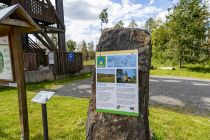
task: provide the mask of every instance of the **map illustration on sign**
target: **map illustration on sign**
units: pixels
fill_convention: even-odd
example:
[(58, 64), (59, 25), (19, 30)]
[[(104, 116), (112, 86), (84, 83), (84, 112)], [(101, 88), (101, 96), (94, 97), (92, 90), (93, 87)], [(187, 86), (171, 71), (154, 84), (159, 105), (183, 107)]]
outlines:
[(125, 51), (112, 51), (100, 52), (96, 52), (97, 63), (96, 68), (96, 111), (99, 112), (111, 113), (124, 115), (137, 116), (139, 115), (139, 110), (138, 105), (139, 100), (138, 77), (138, 50), (127, 50)]
[(129, 55), (124, 55), (112, 56), (108, 56), (107, 61), (108, 61), (107, 63), (107, 67), (135, 67), (136, 65), (136, 55), (132, 55), (133, 54)]
[(0, 37), (0, 80), (9, 81), (13, 81), (13, 78), (12, 65), (10, 52), (9, 41), (8, 36), (4, 36), (6, 37)]

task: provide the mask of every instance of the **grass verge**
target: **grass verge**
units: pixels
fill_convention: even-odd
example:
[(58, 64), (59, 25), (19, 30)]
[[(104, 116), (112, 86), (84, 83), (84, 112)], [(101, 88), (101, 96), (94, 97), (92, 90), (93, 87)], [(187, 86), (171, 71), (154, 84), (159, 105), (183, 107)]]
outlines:
[(181, 69), (177, 67), (174, 68), (177, 70), (162, 70), (158, 69), (150, 70), (150, 74), (153, 75), (170, 76), (175, 76), (188, 77), (197, 78), (206, 79), (210, 79), (210, 67), (198, 65), (187, 65), (182, 68)]
[(83, 62), (84, 65), (95, 65), (95, 58), (94, 60), (90, 60), (86, 61)]
[(155, 106), (151, 106), (150, 109), (150, 114), (149, 118), (150, 122), (150, 127), (152, 128), (155, 138), (155, 140), (169, 140), (167, 139), (174, 140), (209, 140), (210, 138), (210, 132), (209, 134), (210, 128), (210, 118), (206, 116), (202, 116), (194, 115), (187, 113), (186, 114), (184, 109), (180, 111), (176, 109), (171, 109), (167, 107)]
[[(158, 106), (151, 106), (150, 109), (150, 116), (149, 116), (151, 128), (155, 134), (155, 139), (163, 139), (180, 140), (184, 139), (197, 140), (197, 139), (208, 140), (210, 139), (210, 118), (203, 116), (197, 116), (186, 113), (183, 109), (181, 112), (177, 110), (167, 108)], [(85, 140), (85, 123), (86, 121), (88, 104), (89, 100), (76, 98), (55, 96), (51, 99), (47, 105), (48, 110), (49, 135), (51, 140)], [(17, 92), (15, 88), (1, 88), (0, 91), (0, 140), (15, 140), (20, 139), (20, 131), (19, 120), (18, 107)], [(87, 74), (82, 76), (69, 78), (63, 80), (59, 80), (54, 82), (44, 82), (35, 84), (31, 84), (27, 85), (27, 94), (28, 104), (29, 118), (30, 136), (31, 140), (38, 140), (43, 138), (42, 131), (41, 105), (31, 102), (31, 100), (34, 96), (37, 91), (44, 88), (53, 88), (58, 85), (75, 80), (91, 77)]]

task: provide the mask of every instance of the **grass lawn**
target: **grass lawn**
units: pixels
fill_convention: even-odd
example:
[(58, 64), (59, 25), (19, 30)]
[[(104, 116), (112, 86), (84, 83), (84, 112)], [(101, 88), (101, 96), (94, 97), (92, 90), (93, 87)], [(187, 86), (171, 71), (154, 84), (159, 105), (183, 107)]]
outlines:
[[(171, 76), (177, 76), (188, 77), (197, 78), (206, 79), (210, 79), (210, 66), (194, 65), (190, 64), (192, 65), (187, 65), (183, 66), (183, 68), (179, 69), (181, 68), (175, 67), (176, 70), (162, 70), (158, 69), (150, 70), (150, 74), (153, 75)], [(156, 68), (163, 66), (161, 65), (155, 64), (157, 65), (153, 65), (156, 67), (158, 67)]]
[(90, 60), (86, 61), (83, 62), (84, 65), (95, 65), (95, 58), (94, 60)]
[[(200, 139), (205, 140), (210, 140), (210, 119), (205, 116), (196, 116), (189, 114), (182, 110), (181, 112), (177, 110), (170, 109), (156, 106), (152, 106), (150, 109), (150, 125), (152, 129), (155, 134), (155, 139), (164, 139), (179, 140), (185, 139), (196, 140)], [(85, 123), (87, 115), (87, 109), (89, 101), (88, 99), (82, 99), (67, 97), (61, 97), (55, 96), (47, 103), (48, 111), (49, 135), (51, 140), (85, 140)], [(18, 107), (17, 92), (15, 88), (0, 88), (0, 140), (15, 140), (20, 139), (20, 133), (19, 120)], [(31, 100), (39, 90), (44, 89), (54, 88), (59, 85), (63, 83), (69, 82), (75, 80), (90, 77), (90, 73), (79, 77), (74, 77), (56, 81), (54, 82), (45, 82), (34, 84), (29, 84), (27, 87), (27, 92), (29, 116), (29, 120), (30, 134), (31, 140), (38, 140), (42, 139), (42, 128), (41, 109), (41, 105), (31, 102)]]

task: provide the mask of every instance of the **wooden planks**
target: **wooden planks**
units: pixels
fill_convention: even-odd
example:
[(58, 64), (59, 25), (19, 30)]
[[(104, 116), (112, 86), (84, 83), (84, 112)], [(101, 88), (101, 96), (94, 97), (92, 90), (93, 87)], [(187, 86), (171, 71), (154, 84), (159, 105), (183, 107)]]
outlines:
[(75, 53), (74, 56), (74, 61), (72, 62), (68, 61), (68, 52), (54, 52), (55, 63), (54, 67), (56, 74), (68, 74), (78, 72), (83, 69), (83, 67), (82, 54), (80, 53)]
[(53, 6), (43, 2), (39, 0), (11, 0), (11, 4), (13, 4), (11, 5), (19, 3), (28, 13), (33, 19), (39, 22), (40, 21), (45, 23), (52, 24), (57, 23), (57, 21), (55, 11)]
[(37, 59), (38, 61), (37, 54), (33, 53), (25, 53), (23, 54), (24, 66), (24, 70), (30, 71), (34, 71), (38, 69), (38, 63)]

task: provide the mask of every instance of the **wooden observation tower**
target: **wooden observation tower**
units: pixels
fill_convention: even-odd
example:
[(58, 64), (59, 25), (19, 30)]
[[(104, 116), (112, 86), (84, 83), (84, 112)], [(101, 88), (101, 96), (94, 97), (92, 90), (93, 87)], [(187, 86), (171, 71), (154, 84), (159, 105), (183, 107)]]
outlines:
[[(32, 34), (41, 42), (42, 46), (46, 47), (49, 51), (66, 51), (65, 42), (65, 32), (64, 17), (63, 4), (63, 0), (55, 0), (55, 8), (53, 5), (50, 0), (0, 0), (0, 3), (2, 3), (9, 6), (16, 4), (20, 4), (27, 12), (40, 27), (42, 30)], [(22, 40), (23, 44), (22, 44), (24, 52), (31, 52), (36, 53), (40, 56), (45, 55), (45, 51), (43, 51), (43, 48), (38, 45), (33, 39), (32, 39), (27, 34), (22, 37)], [(57, 34), (57, 46), (48, 34), (53, 34)]]

